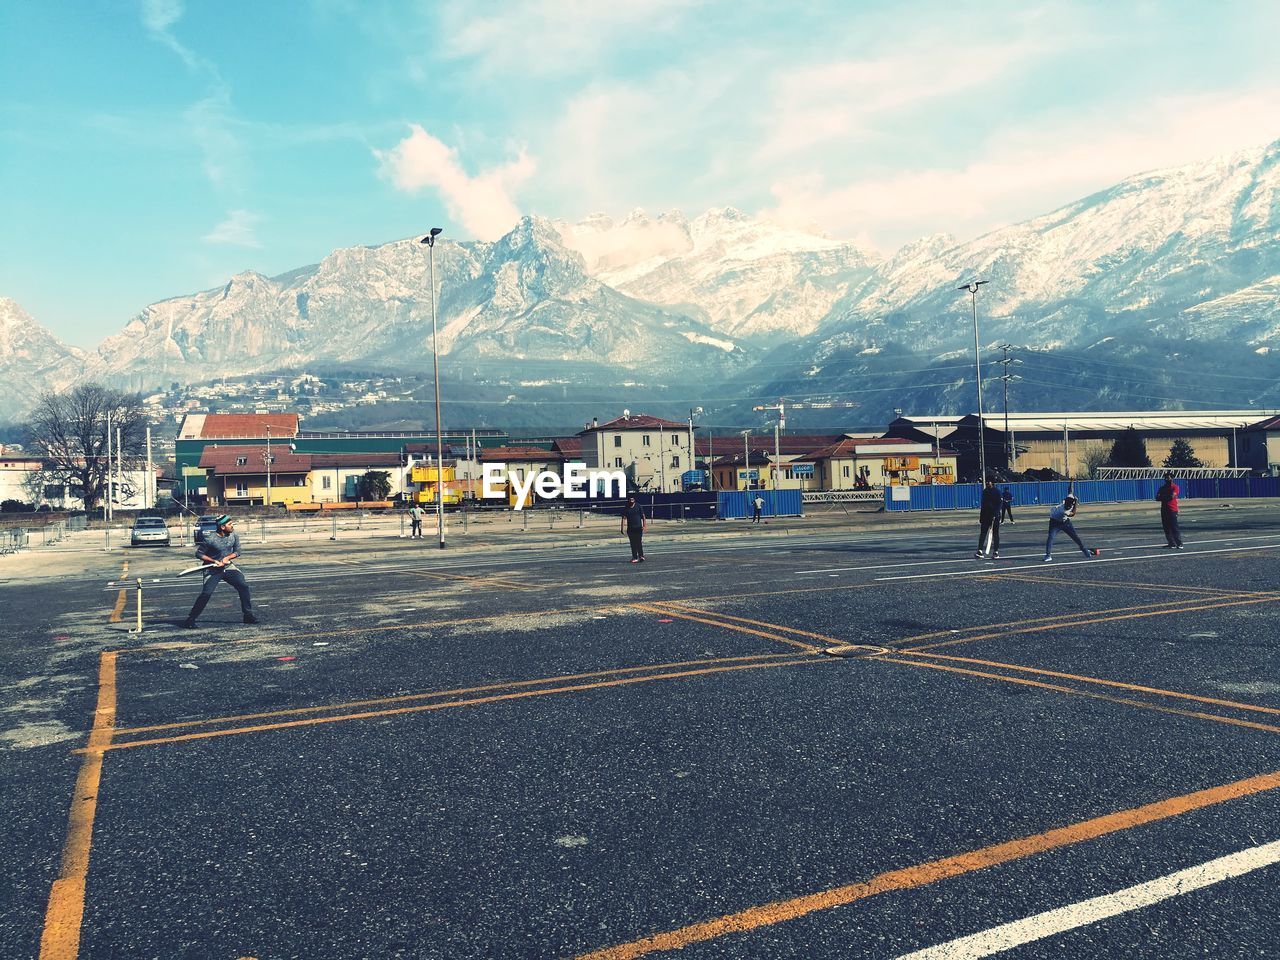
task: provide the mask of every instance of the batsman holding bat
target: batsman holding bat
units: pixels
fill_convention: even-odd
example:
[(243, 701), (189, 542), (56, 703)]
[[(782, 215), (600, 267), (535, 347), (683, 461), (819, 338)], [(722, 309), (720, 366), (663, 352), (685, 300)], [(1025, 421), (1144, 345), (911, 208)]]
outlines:
[(249, 589), (243, 576), (232, 563), (240, 554), (240, 542), (229, 516), (224, 514), (218, 517), (216, 531), (205, 534), (203, 541), (197, 548), (196, 557), (203, 562), (212, 566), (206, 571), (202, 590), (195, 602), (183, 626), (189, 629), (196, 627), (196, 620), (207, 604), (219, 582), (224, 580), (232, 586), (239, 595), (244, 624), (255, 624), (259, 622), (253, 613)]

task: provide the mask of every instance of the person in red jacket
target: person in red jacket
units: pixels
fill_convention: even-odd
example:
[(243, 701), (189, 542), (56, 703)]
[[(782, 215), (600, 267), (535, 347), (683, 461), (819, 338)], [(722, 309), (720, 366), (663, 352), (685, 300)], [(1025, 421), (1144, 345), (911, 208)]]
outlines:
[(1164, 483), (1158, 490), (1155, 499), (1161, 503), (1160, 511), (1163, 530), (1167, 540), (1166, 549), (1184, 549), (1178, 522), (1179, 502), (1178, 504), (1179, 488), (1173, 481), (1173, 475), (1169, 473), (1164, 473)]

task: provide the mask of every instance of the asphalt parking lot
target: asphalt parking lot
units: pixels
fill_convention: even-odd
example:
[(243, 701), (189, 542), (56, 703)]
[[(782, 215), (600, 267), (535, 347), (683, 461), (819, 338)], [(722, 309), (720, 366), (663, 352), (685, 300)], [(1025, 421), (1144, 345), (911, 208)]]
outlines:
[[(1077, 518), (1082, 535), (1104, 554), (1088, 561), (1060, 538), (1051, 564), (1043, 564), (1044, 519), (1028, 514), (1006, 529), (1000, 561), (976, 562), (972, 520), (883, 518), (851, 526), (713, 524), (720, 536), (652, 534), (647, 563), (631, 566), (622, 538), (557, 535), (439, 552), (431, 540), (249, 545), (242, 565), (263, 624), (242, 626), (233, 591), (222, 586), (194, 632), (179, 629), (199, 584), (173, 578), (187, 551), (84, 551), (30, 573), (9, 559), (0, 571), (4, 621), (1, 856), (9, 867), (0, 927), (7, 957), (122, 958), (913, 957), (1263, 957), (1280, 955), (1274, 888), (1280, 873), (1280, 509), (1199, 504), (1185, 512), (1186, 551), (1162, 550), (1158, 519), (1146, 507)], [(144, 633), (132, 627), (135, 579), (144, 579)]]

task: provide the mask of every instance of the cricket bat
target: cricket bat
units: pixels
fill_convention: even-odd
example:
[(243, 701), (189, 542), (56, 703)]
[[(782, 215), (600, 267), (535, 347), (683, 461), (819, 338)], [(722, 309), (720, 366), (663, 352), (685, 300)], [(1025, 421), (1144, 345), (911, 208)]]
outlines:
[(181, 571), (177, 575), (179, 578), (195, 572), (205, 570), (217, 568), (217, 564), (197, 564), (199, 565), (192, 566)]

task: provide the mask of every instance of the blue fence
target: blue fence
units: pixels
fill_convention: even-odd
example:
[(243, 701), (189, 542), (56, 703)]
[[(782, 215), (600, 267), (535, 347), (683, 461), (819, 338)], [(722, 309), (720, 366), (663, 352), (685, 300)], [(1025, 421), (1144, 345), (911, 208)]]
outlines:
[(716, 494), (718, 499), (717, 512), (721, 519), (747, 518), (753, 515), (752, 501), (759, 495), (765, 502), (762, 512), (763, 517), (786, 516), (802, 516), (802, 496), (799, 490), (721, 491)]
[[(1143, 480), (1114, 480), (1031, 482), (1000, 484), (1000, 490), (1008, 488), (1012, 494), (1014, 507), (1050, 506), (1061, 502), (1070, 489), (1081, 503), (1152, 501), (1163, 480)], [(977, 484), (914, 486), (909, 488), (910, 499), (894, 500), (892, 488), (886, 488), (884, 506), (887, 511), (978, 509), (981, 487)], [(1239, 478), (1175, 480), (1180, 489), (1180, 499), (1231, 499), (1280, 496), (1280, 477), (1247, 477)]]

